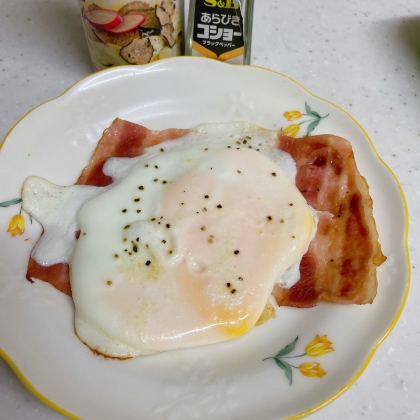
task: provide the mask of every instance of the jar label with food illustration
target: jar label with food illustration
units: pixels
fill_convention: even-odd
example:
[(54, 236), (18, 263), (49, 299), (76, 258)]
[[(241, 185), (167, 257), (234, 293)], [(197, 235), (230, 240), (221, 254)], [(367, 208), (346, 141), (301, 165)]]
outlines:
[(183, 13), (182, 0), (169, 0), (135, 1), (124, 4), (117, 0), (79, 0), (86, 37), (93, 65), (97, 71), (112, 66), (134, 64), (146, 64), (163, 58), (180, 55), (182, 51), (182, 41)]
[(240, 5), (240, 2), (233, 0), (219, 1), (221, 0), (196, 0), (193, 25), (192, 44), (193, 55), (201, 55), (223, 61), (227, 61), (244, 56), (244, 44), (243, 21)]

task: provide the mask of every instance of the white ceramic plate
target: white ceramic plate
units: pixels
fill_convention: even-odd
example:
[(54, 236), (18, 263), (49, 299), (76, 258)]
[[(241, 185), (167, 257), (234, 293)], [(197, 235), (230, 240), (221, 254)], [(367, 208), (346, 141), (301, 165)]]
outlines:
[[(304, 135), (315, 116), (311, 115), (290, 122), (282, 115), (287, 111), (305, 112), (305, 102), (321, 116), (330, 115), (320, 121), (313, 134), (332, 133), (349, 139), (352, 143), (359, 169), (370, 184), (375, 216), (383, 250), (388, 259), (378, 270), (379, 286), (378, 294), (373, 304), (364, 306), (323, 304), (311, 309), (279, 308), (275, 318), (238, 339), (220, 344), (121, 361), (96, 356), (76, 338), (73, 332), (73, 301), (44, 282), (29, 283), (25, 278), (28, 256), (41, 231), (40, 226), (25, 215), (26, 231), (14, 237), (6, 232), (10, 218), (21, 210), (19, 204), (0, 209), (0, 353), (29, 388), (46, 403), (68, 417), (92, 420), (167, 419), (268, 420), (308, 414), (340, 395), (363, 371), (378, 345), (392, 328), (400, 313), (408, 290), (409, 272), (407, 245), (407, 210), (400, 187), (393, 175), (377, 155), (367, 135), (356, 121), (336, 106), (312, 95), (291, 79), (263, 68), (227, 65), (205, 59), (175, 58), (140, 67), (122, 67), (93, 74), (72, 87), (60, 97), (38, 107), (27, 115), (11, 130), (0, 151), (0, 180), (0, 203), (20, 197), (20, 188), (26, 176), (39, 175), (61, 185), (72, 184), (86, 164), (102, 132), (117, 116), (156, 129), (175, 127), (189, 128), (203, 122), (249, 121), (273, 130), (302, 122), (299, 135)], [(335, 349), (315, 357), (306, 356), (281, 360), (291, 363), (292, 381), (273, 359), (265, 360), (298, 338), (295, 349), (286, 356), (300, 355), (317, 334), (331, 342), (323, 347)]]

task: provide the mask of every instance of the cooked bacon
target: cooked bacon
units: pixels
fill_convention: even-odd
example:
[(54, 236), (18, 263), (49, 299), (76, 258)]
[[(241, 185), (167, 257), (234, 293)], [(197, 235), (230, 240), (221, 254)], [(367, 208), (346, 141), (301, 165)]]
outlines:
[(26, 277), (28, 281), (33, 282), (32, 278), (43, 280), (49, 283), (62, 292), (70, 296), (72, 295), (70, 283), (69, 278), (69, 265), (64, 263), (55, 264), (51, 266), (41, 266), (34, 260), (30, 257), (28, 265)]
[(83, 171), (76, 184), (83, 185), (106, 186), (112, 182), (112, 178), (104, 174), (102, 170), (104, 163), (110, 157), (125, 157), (129, 158), (138, 156), (142, 154), (145, 148), (169, 140), (176, 139), (188, 133), (188, 130), (178, 129), (169, 129), (161, 131), (153, 131), (137, 124), (116, 118), (113, 122), (111, 126), (105, 130), (96, 148), (89, 164)]
[(317, 232), (300, 264), (300, 279), (292, 288), (286, 289), (276, 285), (273, 292), (279, 306), (310, 307), (317, 305), (321, 300), (345, 304), (353, 303), (360, 304), (371, 303), (376, 295), (377, 287), (376, 268), (387, 259), (381, 251), (374, 219), (372, 213), (372, 202), (366, 180), (358, 173), (351, 145), (347, 140), (333, 135), (322, 135), (295, 139), (280, 133), (278, 147), (291, 154), (297, 165), (296, 185), (311, 206), (320, 211)]
[[(140, 125), (116, 118), (109, 128), (105, 130), (94, 152), (90, 162), (83, 170), (76, 184), (81, 185), (106, 186), (112, 182), (112, 178), (104, 174), (102, 170), (104, 164), (107, 158), (112, 157), (135, 157), (141, 155), (145, 148), (169, 140), (175, 139), (187, 134), (190, 130), (178, 129), (170, 129), (159, 131), (152, 131)], [(27, 270), (26, 278), (32, 282), (32, 278), (40, 279), (49, 283), (59, 290), (71, 296), (71, 290), (69, 276), (69, 265), (63, 263), (50, 266), (42, 266), (30, 257)]]
[[(342, 138), (330, 135), (315, 136), (298, 139), (287, 137), (281, 133), (279, 139), (279, 148), (290, 153), (296, 162), (297, 169), (296, 184), (309, 203), (320, 212), (316, 235), (300, 264), (301, 277), (297, 284), (288, 290), (276, 285), (273, 292), (279, 306), (309, 307), (317, 305), (321, 300), (340, 303), (371, 303), (376, 294), (377, 283), (376, 276), (376, 268), (386, 259), (381, 252), (374, 220), (372, 214), (372, 202), (365, 179), (358, 173), (350, 143)], [(83, 185), (105, 186), (111, 183), (112, 179), (103, 173), (102, 169), (107, 157), (133, 157), (141, 155), (146, 147), (185, 135), (189, 131), (173, 129), (158, 131), (151, 131), (144, 127), (117, 118), (110, 127), (104, 131), (89, 164), (83, 171), (76, 184)], [(27, 279), (37, 278), (50, 283), (59, 290), (71, 296), (69, 266), (65, 264), (58, 264), (48, 267), (40, 266), (31, 258), (28, 265)]]

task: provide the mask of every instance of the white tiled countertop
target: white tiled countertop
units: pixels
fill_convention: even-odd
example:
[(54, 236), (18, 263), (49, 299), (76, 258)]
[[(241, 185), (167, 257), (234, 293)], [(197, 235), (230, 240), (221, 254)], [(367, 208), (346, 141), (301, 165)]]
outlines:
[[(281, 0), (255, 0), (252, 64), (269, 68), (290, 76), (316, 95), (336, 103), (355, 117), (367, 131), (381, 156), (400, 180), (408, 202), (411, 221), (410, 245), (412, 272), (411, 289), (405, 309), (395, 328), (378, 349), (367, 368), (354, 385), (334, 402), (309, 417), (314, 420), (351, 419), (383, 419), (420, 418), (420, 322), (419, 279), (420, 259), (419, 244), (415, 232), (419, 232), (420, 204), (420, 7), (416, 0), (373, 0), (369, 2), (358, 0), (303, 0), (296, 2)], [(0, 35), (0, 138), (4, 137), (15, 122), (35, 106), (60, 94), (71, 85), (92, 71), (76, 0), (2, 0)], [(5, 362), (0, 359), (0, 420), (50, 420), (64, 418), (36, 399), (20, 382)]]

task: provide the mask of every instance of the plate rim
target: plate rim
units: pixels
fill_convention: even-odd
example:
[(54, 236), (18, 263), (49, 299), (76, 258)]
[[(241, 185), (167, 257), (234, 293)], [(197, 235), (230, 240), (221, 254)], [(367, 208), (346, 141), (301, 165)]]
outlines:
[[(295, 420), (303, 418), (312, 414), (320, 410), (338, 398), (356, 382), (365, 370), (379, 347), (395, 327), (405, 307), (411, 283), (411, 264), (408, 241), (409, 231), (409, 213), (407, 201), (402, 187), (398, 179), (392, 170), (379, 154), (376, 149), (373, 142), (367, 132), (359, 122), (350, 114), (345, 110), (336, 104), (313, 93), (291, 77), (279, 72), (265, 67), (253, 65), (246, 65), (245, 67), (258, 69), (271, 72), (284, 78), (295, 84), (306, 93), (315, 98), (329, 104), (343, 113), (355, 123), (368, 141), (375, 155), (378, 159), (391, 175), (397, 185), (398, 189), (404, 209), (405, 222), (404, 237), (404, 248), (406, 260), (407, 279), (403, 296), (399, 308), (392, 321), (384, 332), (369, 351), (363, 363), (348, 382), (332, 395), (314, 406), (300, 413), (285, 418), (285, 420)], [(38, 108), (63, 97), (78, 85), (86, 81), (90, 78), (96, 77), (100, 73), (111, 73), (123, 69), (144, 69), (147, 67), (159, 66), (159, 64), (168, 60), (174, 61), (193, 60), (204, 60), (208, 61), (210, 59), (199, 57), (188, 57), (184, 56), (167, 58), (145, 65), (129, 65), (114, 67), (98, 71), (87, 75), (73, 83), (59, 95), (41, 103), (24, 114), (9, 130), (0, 144), (0, 154), (4, 145), (16, 127), (30, 114)], [(72, 420), (83, 420), (81, 418), (58, 405), (38, 391), (34, 385), (28, 380), (11, 357), (0, 346), (0, 356), (11, 368), (23, 385), (37, 398), (49, 407), (60, 414)], [(219, 62), (219, 64), (237, 67), (237, 65)]]

